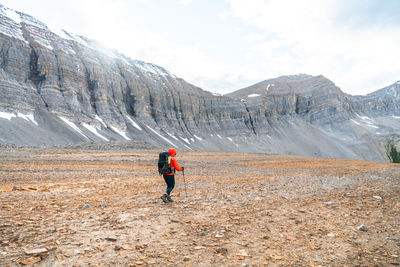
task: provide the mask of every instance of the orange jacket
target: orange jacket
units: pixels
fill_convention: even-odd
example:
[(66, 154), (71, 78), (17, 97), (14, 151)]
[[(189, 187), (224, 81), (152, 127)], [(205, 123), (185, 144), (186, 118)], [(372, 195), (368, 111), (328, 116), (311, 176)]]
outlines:
[[(174, 157), (176, 154), (176, 150), (174, 148), (170, 148), (168, 151), (172, 158), (171, 161), (171, 166), (172, 170), (182, 171), (184, 170), (180, 167), (179, 166), (177, 161)], [(172, 173), (166, 174), (167, 175), (174, 175), (174, 172), (170, 172)]]

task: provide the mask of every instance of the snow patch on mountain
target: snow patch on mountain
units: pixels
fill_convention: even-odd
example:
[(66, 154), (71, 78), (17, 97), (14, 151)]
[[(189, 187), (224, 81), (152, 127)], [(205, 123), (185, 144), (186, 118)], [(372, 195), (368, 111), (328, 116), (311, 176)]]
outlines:
[(142, 61), (134, 60), (134, 65), (142, 71), (146, 73), (149, 73), (162, 76), (170, 76), (174, 78), (176, 78), (177, 77), (164, 69), (160, 67), (150, 63), (146, 63)]
[(167, 133), (167, 134), (177, 141), (179, 141), (179, 139), (175, 136), (168, 132)]
[(107, 126), (101, 118), (97, 115), (95, 115), (95, 119), (99, 121), (106, 129), (107, 127)]
[(18, 24), (22, 23), (21, 22), (21, 18), (19, 14), (15, 11), (11, 9), (7, 8), (6, 7), (4, 11), (7, 16), (8, 17)]
[(19, 112), (16, 114), (8, 112), (0, 112), (0, 118), (6, 119), (10, 121), (13, 118), (21, 118), (29, 122), (31, 122), (38, 126), (38, 124), (35, 120), (33, 114), (24, 114), (20, 112)]
[(10, 119), (16, 117), (16, 115), (12, 113), (4, 112), (0, 112), (0, 118), (6, 119), (8, 120), (12, 120)]
[(24, 114), (19, 112), (18, 111), (17, 116), (33, 123), (37, 126), (38, 126), (38, 123), (35, 121), (34, 116), (33, 114)]
[(261, 95), (259, 94), (252, 94), (248, 95), (249, 98), (258, 97)]
[(180, 136), (180, 138), (188, 144), (190, 144), (189, 139), (185, 138)]
[(97, 132), (96, 128), (86, 123), (81, 124), (87, 129), (97, 136), (106, 141), (109, 141), (109, 139), (108, 139), (102, 135)]
[(185, 147), (191, 150), (194, 150), (188, 146), (189, 145), (184, 144)]
[(67, 33), (71, 36), (72, 40), (73, 40), (82, 45), (88, 47), (90, 47), (86, 40), (84, 40), (81, 36), (71, 33)]
[(50, 30), (61, 38), (64, 39), (69, 40), (73, 40), (73, 39), (69, 34), (68, 32), (60, 28), (52, 26), (51, 28), (50, 26)]
[(52, 46), (48, 40), (36, 37), (35, 36), (35, 41), (42, 46), (50, 50), (54, 50), (53, 46)]
[(374, 121), (372, 119), (366, 116), (362, 116), (357, 113), (355, 113), (356, 116), (365, 121)]
[(83, 136), (87, 139), (90, 139), (75, 125), (76, 124), (72, 122), (66, 118), (61, 116), (58, 116), (62, 121), (68, 125), (77, 132)]
[(379, 127), (372, 124), (366, 124), (366, 126), (373, 128), (379, 129)]
[(21, 17), (21, 24), (22, 22), (32, 26), (34, 26), (38, 28), (44, 29), (49, 31), (49, 29), (46, 24), (29, 15), (25, 14), (22, 13), (20, 17)]
[(115, 126), (110, 126), (110, 128), (121, 136), (125, 139), (128, 140), (132, 140), (125, 134), (127, 133), (123, 131), (118, 129), (119, 128), (113, 127)]
[(175, 147), (177, 147), (175, 144), (168, 139), (163, 136), (157, 132), (152, 128), (149, 126), (147, 126), (151, 131), (164, 140)]
[(266, 90), (267, 92), (270, 88), (271, 87), (275, 86), (275, 84), (268, 84), (266, 88)]
[(128, 116), (126, 116), (126, 117), (133, 126), (139, 130), (142, 131), (142, 128), (134, 121)]
[(26, 43), (28, 43), (23, 36), (23, 35), (20, 23), (21, 23), (21, 17), (18, 13), (11, 9), (5, 7), (0, 4), (0, 15), (4, 16), (9, 19), (0, 24), (0, 33), (2, 33), (6, 35), (25, 42)]

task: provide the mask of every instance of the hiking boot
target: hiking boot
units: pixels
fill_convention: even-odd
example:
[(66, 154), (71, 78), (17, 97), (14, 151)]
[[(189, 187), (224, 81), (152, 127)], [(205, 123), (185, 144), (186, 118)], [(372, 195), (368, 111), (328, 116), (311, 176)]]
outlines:
[(174, 202), (170, 196), (169, 195), (166, 197), (168, 202)]
[(161, 199), (162, 199), (164, 203), (168, 203), (167, 197), (169, 196), (167, 194), (163, 194), (161, 197)]

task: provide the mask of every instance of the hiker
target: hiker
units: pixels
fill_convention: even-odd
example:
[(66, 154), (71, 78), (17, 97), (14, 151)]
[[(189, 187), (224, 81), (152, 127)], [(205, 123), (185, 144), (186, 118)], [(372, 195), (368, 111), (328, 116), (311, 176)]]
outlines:
[(170, 194), (173, 189), (175, 185), (175, 170), (180, 171), (184, 171), (184, 167), (179, 167), (177, 160), (174, 158), (176, 154), (176, 150), (174, 148), (170, 148), (168, 151), (171, 157), (170, 166), (171, 172), (163, 175), (165, 181), (167, 186), (166, 191), (161, 197), (161, 198), (165, 203), (172, 202), (173, 202), (172, 197), (171, 199)]

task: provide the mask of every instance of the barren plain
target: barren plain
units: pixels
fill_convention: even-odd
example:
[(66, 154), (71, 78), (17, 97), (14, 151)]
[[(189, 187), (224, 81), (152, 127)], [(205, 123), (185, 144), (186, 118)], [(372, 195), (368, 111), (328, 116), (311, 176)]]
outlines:
[(0, 266), (32, 265), (39, 266), (391, 266), (400, 264), (400, 165), (376, 162), (341, 159), (327, 159), (293, 156), (189, 151), (178, 151), (177, 158), (180, 165), (185, 167), (185, 178), (180, 171), (176, 175), (176, 187), (172, 193), (173, 203), (164, 204), (159, 197), (165, 190), (165, 183), (157, 172), (156, 166), (159, 150), (133, 150), (23, 149), (0, 149)]

